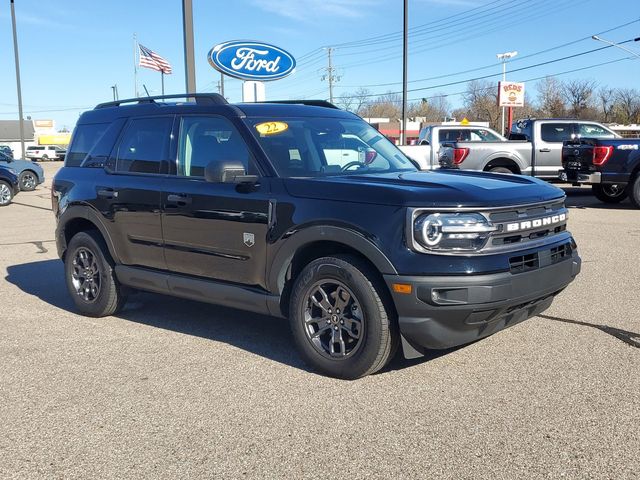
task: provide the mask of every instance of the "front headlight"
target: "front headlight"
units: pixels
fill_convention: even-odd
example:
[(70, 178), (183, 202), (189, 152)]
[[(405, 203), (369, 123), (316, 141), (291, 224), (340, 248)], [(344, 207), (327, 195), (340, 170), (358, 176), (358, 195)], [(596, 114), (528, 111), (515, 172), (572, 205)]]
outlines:
[(477, 213), (425, 213), (415, 217), (413, 225), (413, 238), (418, 248), (435, 251), (475, 251), (481, 249), (486, 243), (491, 233), (497, 229), (483, 216)]
[(15, 169), (8, 167), (6, 167), (6, 171), (7, 170), (11, 173), (15, 175), (17, 175), (17, 171)]

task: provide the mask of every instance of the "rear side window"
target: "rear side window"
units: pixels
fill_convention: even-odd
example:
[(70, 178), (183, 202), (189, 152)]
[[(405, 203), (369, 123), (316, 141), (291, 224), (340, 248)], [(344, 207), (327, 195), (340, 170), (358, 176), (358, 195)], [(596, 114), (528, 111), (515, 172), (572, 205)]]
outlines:
[(148, 118), (140, 118), (132, 120), (127, 127), (120, 143), (116, 163), (116, 171), (126, 173), (145, 173), (152, 174), (167, 173), (168, 163), (170, 155), (170, 141), (173, 122), (173, 117), (152, 117)]
[(568, 123), (546, 123), (541, 125), (541, 139), (546, 142), (555, 143), (560, 143), (567, 140), (571, 140), (573, 132), (572, 125)]
[(588, 138), (609, 139), (615, 138), (615, 135), (602, 127), (595, 124), (584, 124), (580, 123), (582, 124), (578, 124), (578, 133), (580, 137), (584, 138)]
[(98, 124), (90, 124), (78, 125), (75, 130), (73, 136), (65, 161), (65, 166), (70, 167), (76, 167), (80, 166), (87, 155), (100, 139), (108, 128), (109, 123), (102, 123)]

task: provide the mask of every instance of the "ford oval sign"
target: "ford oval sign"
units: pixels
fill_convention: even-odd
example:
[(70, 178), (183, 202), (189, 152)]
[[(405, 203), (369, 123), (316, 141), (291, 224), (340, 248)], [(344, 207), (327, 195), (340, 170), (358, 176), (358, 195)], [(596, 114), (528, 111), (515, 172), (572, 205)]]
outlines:
[(219, 44), (212, 48), (208, 55), (208, 61), (214, 68), (227, 75), (240, 79), (258, 81), (270, 81), (284, 78), (293, 72), (296, 64), (293, 56), (281, 48), (264, 43), (247, 41), (232, 41)]

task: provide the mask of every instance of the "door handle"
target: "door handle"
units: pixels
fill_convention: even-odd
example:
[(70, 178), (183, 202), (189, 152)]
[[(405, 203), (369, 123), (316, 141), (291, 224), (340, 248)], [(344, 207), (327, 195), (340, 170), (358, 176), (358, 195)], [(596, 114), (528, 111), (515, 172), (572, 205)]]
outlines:
[(97, 192), (97, 196), (100, 198), (109, 199), (113, 199), (118, 197), (118, 192), (111, 188), (102, 187), (98, 187)]
[(192, 203), (192, 198), (184, 194), (169, 194), (167, 197), (167, 202), (172, 203), (174, 203), (180, 206), (184, 206)]
[(543, 148), (538, 150), (540, 151), (538, 152), (546, 153), (551, 152), (551, 149), (549, 148)]

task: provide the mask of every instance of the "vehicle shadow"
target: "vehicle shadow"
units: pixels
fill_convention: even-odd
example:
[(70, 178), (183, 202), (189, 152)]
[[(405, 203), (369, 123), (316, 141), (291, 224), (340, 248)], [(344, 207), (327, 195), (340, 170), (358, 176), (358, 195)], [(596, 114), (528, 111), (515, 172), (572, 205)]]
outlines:
[[(144, 292), (132, 294), (124, 309), (114, 317), (133, 322), (226, 343), (284, 364), (307, 371), (311, 371), (302, 361), (293, 347), (288, 325), (286, 320), (168, 296)], [(28, 293), (55, 307), (74, 313), (75, 308), (65, 285), (63, 263), (58, 260), (48, 260), (30, 263), (8, 266), (6, 280)]]
[[(293, 345), (288, 323), (285, 319), (273, 317), (152, 293), (140, 292), (131, 296), (124, 309), (115, 316), (117, 318), (171, 331), (226, 343), (277, 362), (312, 373), (317, 373), (306, 365), (299, 356)], [(75, 313), (75, 308), (65, 285), (63, 265), (60, 260), (48, 260), (30, 263), (8, 266), (6, 280), (24, 291), (59, 309)], [(410, 367), (448, 353), (448, 351), (441, 351), (413, 360), (405, 360), (399, 351), (394, 359), (381, 373)]]
[(597, 199), (592, 193), (590, 188), (582, 187), (561, 186), (562, 190), (564, 190), (566, 194), (566, 206), (569, 208), (577, 208), (581, 209), (590, 208), (610, 210), (612, 209), (619, 210), (635, 210), (635, 208), (628, 199), (626, 199), (619, 203), (604, 203)]

